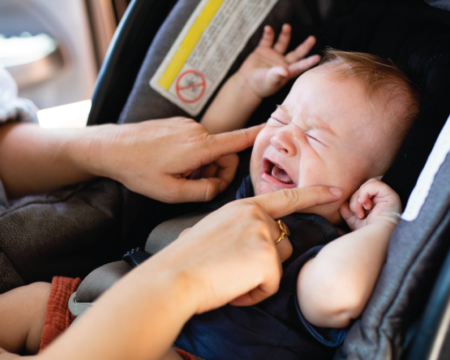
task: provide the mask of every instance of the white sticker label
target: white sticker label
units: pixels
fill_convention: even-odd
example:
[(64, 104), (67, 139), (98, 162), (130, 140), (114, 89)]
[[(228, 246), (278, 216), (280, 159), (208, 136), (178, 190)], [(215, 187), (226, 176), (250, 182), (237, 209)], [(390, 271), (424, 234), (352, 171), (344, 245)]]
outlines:
[(180, 107), (192, 116), (196, 116), (203, 108), (206, 103), (218, 86), (249, 39), (271, 10), (278, 0), (202, 0), (188, 21), (164, 60), (153, 77), (150, 81), (150, 86), (166, 98)]
[(438, 138), (432, 150), (412, 192), (408, 200), (406, 208), (402, 216), (403, 220), (412, 221), (416, 219), (428, 195), (436, 174), (443, 163), (447, 155), (450, 151), (450, 116), (440, 133)]

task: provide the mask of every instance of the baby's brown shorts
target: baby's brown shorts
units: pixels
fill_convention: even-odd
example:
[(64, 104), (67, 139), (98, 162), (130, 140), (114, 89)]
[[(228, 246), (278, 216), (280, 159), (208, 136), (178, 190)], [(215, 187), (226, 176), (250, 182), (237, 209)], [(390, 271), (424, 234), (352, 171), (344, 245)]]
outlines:
[[(69, 312), (68, 303), (70, 297), (77, 289), (81, 282), (79, 278), (74, 279), (65, 277), (54, 277), (52, 281), (51, 289), (47, 305), (47, 309), (40, 347), (40, 351), (41, 351), (66, 329), (67, 329), (76, 318)], [(176, 349), (175, 351), (180, 355), (183, 360), (196, 360), (197, 358), (190, 354), (182, 350)]]

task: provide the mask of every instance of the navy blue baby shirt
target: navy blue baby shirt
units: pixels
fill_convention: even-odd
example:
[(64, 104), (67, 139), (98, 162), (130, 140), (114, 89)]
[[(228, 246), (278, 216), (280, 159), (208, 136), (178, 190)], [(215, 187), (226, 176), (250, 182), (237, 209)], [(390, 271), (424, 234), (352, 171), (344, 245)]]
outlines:
[[(315, 327), (304, 318), (299, 308), (296, 293), (296, 282), (301, 267), (319, 252), (322, 247), (339, 236), (335, 228), (323, 217), (313, 214), (302, 214), (296, 213), (282, 218), (291, 231), (289, 238), (293, 246), (293, 254), (283, 265), (283, 274), (278, 292), (257, 305), (246, 307), (225, 306), (203, 314), (194, 316), (185, 326), (176, 342), (177, 346), (206, 360), (249, 360), (256, 359), (261, 360), (280, 359), (284, 360), (313, 359), (332, 359), (336, 347), (343, 342), (348, 329), (328, 329)], [(237, 194), (237, 199), (253, 196), (253, 189), (248, 176), (243, 182)]]

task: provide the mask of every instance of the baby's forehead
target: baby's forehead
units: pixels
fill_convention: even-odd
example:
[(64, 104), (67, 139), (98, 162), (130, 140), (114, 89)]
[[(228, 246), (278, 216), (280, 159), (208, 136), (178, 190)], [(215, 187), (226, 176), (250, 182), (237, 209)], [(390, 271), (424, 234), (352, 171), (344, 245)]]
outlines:
[[(358, 129), (362, 126), (367, 127), (373, 126), (387, 129), (395, 125), (393, 121), (386, 121), (400, 116), (404, 109), (408, 95), (397, 90), (395, 81), (385, 81), (377, 87), (370, 85), (365, 77), (353, 74), (350, 65), (345, 63), (324, 63), (306, 72), (296, 80), (287, 98), (291, 95), (291, 107), (297, 107), (297, 112), (313, 109), (312, 116), (321, 113), (330, 116), (323, 121), (332, 121), (336, 116), (343, 115), (350, 121), (345, 121), (345, 125), (349, 128)], [(341, 121), (336, 123), (341, 126)]]

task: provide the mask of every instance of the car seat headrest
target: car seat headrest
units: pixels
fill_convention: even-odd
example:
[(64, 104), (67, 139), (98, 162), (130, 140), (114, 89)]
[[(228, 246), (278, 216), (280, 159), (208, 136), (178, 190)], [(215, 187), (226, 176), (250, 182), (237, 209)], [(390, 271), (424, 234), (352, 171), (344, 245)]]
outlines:
[[(393, 164), (382, 179), (397, 191), (405, 205), (438, 135), (450, 112), (450, 59), (450, 49), (448, 45), (450, 41), (450, 13), (425, 6), (407, 13), (403, 11), (357, 13), (330, 22), (319, 31), (318, 40), (315, 51), (319, 52), (328, 46), (346, 51), (356, 51), (372, 53), (393, 60), (420, 86), (422, 93), (421, 109), (418, 117), (403, 144)], [(438, 11), (440, 16), (435, 16)]]
[(425, 2), (434, 7), (449, 11), (450, 11), (450, 3), (446, 0), (425, 0)]

